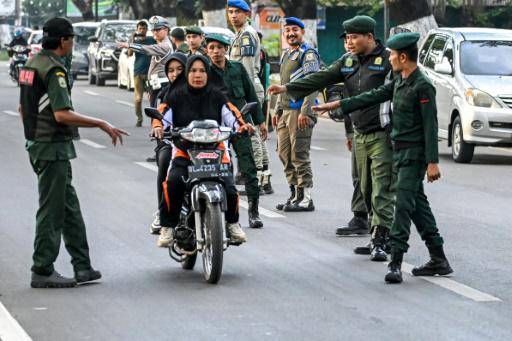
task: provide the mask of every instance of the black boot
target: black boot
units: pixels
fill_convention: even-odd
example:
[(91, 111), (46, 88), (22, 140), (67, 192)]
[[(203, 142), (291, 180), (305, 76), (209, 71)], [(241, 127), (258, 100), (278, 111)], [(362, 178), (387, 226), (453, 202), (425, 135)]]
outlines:
[(78, 284), (79, 283), (83, 283), (93, 281), (100, 279), (101, 279), (102, 275), (100, 271), (94, 270), (92, 267), (91, 269), (82, 271), (79, 271), (75, 273), (75, 278)]
[(283, 203), (276, 205), (276, 209), (279, 210), (283, 210), (283, 209), (285, 206), (290, 204), (292, 200), (294, 200), (296, 192), (295, 187), (294, 185), (290, 185), (290, 192), (291, 192), (290, 196), (285, 203)]
[(370, 241), (367, 245), (361, 246), (354, 248), (354, 253), (360, 255), (370, 255), (372, 250), (372, 244)]
[(259, 216), (258, 206), (259, 204), (259, 200), (257, 199), (250, 199), (249, 202), (248, 215), (249, 213), (249, 227), (252, 228), (259, 228), (263, 227), (263, 223)]
[(348, 223), (347, 225), (336, 229), (336, 235), (342, 236), (353, 235), (365, 235), (369, 233), (367, 213), (360, 213), (362, 214), (357, 213)]
[(283, 209), (283, 211), (288, 212), (310, 212), (316, 210), (312, 198), (312, 187), (297, 187), (297, 194), (296, 198), (290, 205), (286, 205)]
[(391, 261), (388, 266), (388, 271), (386, 275), (385, 276), (385, 281), (388, 283), (394, 284), (398, 284), (402, 282), (403, 280), (401, 270), (401, 266), (403, 259), (403, 252), (396, 251), (392, 251), (391, 254)]
[(389, 229), (385, 227), (379, 226), (375, 227), (374, 235), (372, 239), (372, 250), (370, 259), (373, 261), (382, 262), (387, 261), (386, 245), (389, 238)]
[(428, 262), (421, 266), (415, 267), (412, 271), (413, 276), (426, 276), (443, 275), (447, 275), (453, 272), (446, 257), (442, 246), (433, 246), (429, 248), (429, 253), (431, 258)]
[(32, 288), (67, 288), (74, 287), (78, 284), (74, 278), (68, 278), (61, 276), (56, 270), (49, 276), (40, 275), (32, 272), (31, 285)]
[(283, 207), (283, 211), (292, 211), (295, 206), (296, 205), (304, 199), (304, 188), (296, 186), (294, 199), (293, 197), (292, 200)]

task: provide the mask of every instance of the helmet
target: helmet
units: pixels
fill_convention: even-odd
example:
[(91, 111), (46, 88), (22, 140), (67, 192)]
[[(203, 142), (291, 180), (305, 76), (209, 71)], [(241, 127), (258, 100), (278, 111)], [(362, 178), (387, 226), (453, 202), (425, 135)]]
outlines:
[(21, 29), (17, 29), (14, 33), (14, 37), (18, 38), (22, 36), (22, 32)]

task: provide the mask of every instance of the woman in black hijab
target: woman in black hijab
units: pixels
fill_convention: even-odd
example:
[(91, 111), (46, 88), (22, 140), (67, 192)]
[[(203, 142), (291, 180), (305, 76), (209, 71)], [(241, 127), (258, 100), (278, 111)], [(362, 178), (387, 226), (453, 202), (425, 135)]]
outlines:
[[(204, 120), (208, 119), (215, 120), (221, 125), (242, 131), (253, 131), (252, 126), (244, 122), (239, 112), (233, 112), (230, 108), (232, 107), (223, 93), (215, 87), (209, 86), (208, 77), (210, 67), (208, 59), (201, 55), (193, 55), (188, 58), (185, 71), (186, 85), (179, 87), (168, 96), (169, 109), (164, 116), (164, 120), (174, 127), (185, 127), (194, 120)], [(168, 247), (171, 243), (174, 229), (178, 223), (184, 195), (186, 189), (183, 179), (188, 177), (188, 166), (192, 164), (186, 152), (187, 147), (185, 143), (176, 142), (173, 151), (173, 156), (164, 191), (164, 200), (161, 200), (160, 213), (160, 218), (162, 226), (158, 243), (159, 247)], [(232, 177), (225, 177), (224, 180), (227, 198), (227, 206), (226, 217), (227, 227), (231, 241), (240, 243), (246, 241), (246, 236), (239, 223), (238, 193)]]
[[(172, 145), (169, 144), (162, 140), (164, 130), (168, 128), (165, 123), (159, 120), (152, 119), (152, 128), (151, 135), (157, 138), (157, 147), (155, 148), (156, 158), (156, 162), (158, 167), (157, 182), (157, 197), (158, 207), (160, 207), (160, 200), (162, 200), (163, 190), (162, 184), (165, 182), (172, 155)], [(170, 55), (165, 65), (165, 72), (170, 83), (162, 90), (158, 97), (161, 102), (160, 109), (162, 113), (168, 108), (166, 100), (169, 95), (179, 87), (185, 85), (186, 81), (184, 72), (187, 60), (187, 56), (182, 53), (178, 52)], [(159, 210), (156, 210), (150, 230), (151, 234), (159, 234), (161, 226)]]

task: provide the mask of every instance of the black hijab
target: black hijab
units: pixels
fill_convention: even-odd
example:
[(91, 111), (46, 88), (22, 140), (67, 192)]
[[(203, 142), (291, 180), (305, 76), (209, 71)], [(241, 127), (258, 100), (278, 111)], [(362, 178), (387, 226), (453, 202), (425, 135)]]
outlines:
[(169, 104), (173, 111), (173, 121), (175, 127), (183, 127), (188, 125), (191, 121), (201, 119), (213, 119), (220, 123), (222, 119), (222, 107), (227, 104), (228, 100), (223, 93), (214, 87), (210, 86), (209, 79), (203, 88), (198, 89), (191, 86), (188, 82), (188, 76), (191, 70), (193, 63), (199, 60), (204, 64), (208, 77), (210, 69), (209, 59), (201, 55), (191, 55), (187, 61), (185, 70), (186, 86), (179, 87), (176, 91), (172, 91), (169, 98)]
[[(185, 85), (186, 81), (185, 72), (183, 71), (176, 79), (174, 82), (168, 84), (161, 92), (160, 98), (162, 102), (168, 103), (170, 93), (179, 87)], [(187, 56), (180, 52), (175, 52), (169, 56), (165, 64), (165, 73), (167, 77), (167, 75), (171, 62), (175, 60), (182, 64), (183, 68), (185, 69), (187, 61)]]

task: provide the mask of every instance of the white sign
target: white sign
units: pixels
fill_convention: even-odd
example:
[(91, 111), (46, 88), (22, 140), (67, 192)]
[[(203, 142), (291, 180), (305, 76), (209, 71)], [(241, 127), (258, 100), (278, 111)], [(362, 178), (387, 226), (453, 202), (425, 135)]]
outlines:
[(0, 16), (11, 16), (15, 14), (15, 8), (16, 0), (0, 0)]

